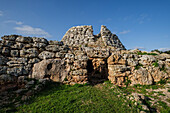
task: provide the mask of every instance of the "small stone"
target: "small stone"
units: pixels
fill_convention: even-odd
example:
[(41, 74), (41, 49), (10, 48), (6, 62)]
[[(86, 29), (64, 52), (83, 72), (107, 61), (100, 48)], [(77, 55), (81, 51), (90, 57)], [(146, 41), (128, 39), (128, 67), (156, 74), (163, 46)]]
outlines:
[(26, 89), (17, 89), (19, 90), (15, 91), (16, 94), (20, 94), (28, 90)]
[(17, 50), (11, 50), (11, 54), (10, 52), (11, 56), (15, 57), (19, 56), (19, 51)]
[(44, 51), (40, 53), (39, 56), (40, 59), (50, 59), (55, 57), (55, 54), (52, 52)]
[(75, 85), (77, 83), (75, 82), (70, 82), (70, 85)]
[(17, 43), (18, 42), (27, 43), (31, 43), (32, 42), (32, 38), (30, 37), (24, 37), (20, 36), (16, 38)]
[(35, 42), (43, 43), (47, 44), (49, 42), (44, 38), (40, 38), (34, 37), (32, 38), (34, 43)]
[(9, 55), (10, 53), (10, 49), (7, 47), (3, 47), (2, 52), (3, 55)]

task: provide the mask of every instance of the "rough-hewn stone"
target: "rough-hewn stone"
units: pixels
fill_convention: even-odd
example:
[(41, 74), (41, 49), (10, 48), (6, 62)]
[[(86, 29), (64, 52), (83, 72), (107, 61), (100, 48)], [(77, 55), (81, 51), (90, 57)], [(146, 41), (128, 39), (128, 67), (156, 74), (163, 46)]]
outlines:
[(47, 60), (42, 60), (41, 62), (34, 64), (33, 71), (31, 77), (34, 78), (38, 79), (49, 78), (53, 80), (53, 81), (60, 82), (64, 81), (64, 80), (67, 75), (67, 71), (65, 69), (64, 61), (62, 60), (49, 59)]
[(106, 26), (101, 25), (101, 30), (99, 34), (97, 35), (93, 35), (93, 30), (92, 26), (79, 26), (70, 28), (66, 33), (62, 39), (62, 42), (63, 40), (64, 44), (66, 44), (70, 46), (90, 46), (94, 47), (109, 46), (115, 47), (117, 49), (125, 49), (125, 48), (120, 41), (116, 35), (111, 33), (106, 27)]

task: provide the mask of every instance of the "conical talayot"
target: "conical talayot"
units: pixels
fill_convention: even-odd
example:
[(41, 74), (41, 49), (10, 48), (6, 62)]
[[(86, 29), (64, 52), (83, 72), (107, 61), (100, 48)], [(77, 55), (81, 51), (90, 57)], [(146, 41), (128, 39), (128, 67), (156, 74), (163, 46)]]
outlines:
[(97, 47), (105, 47), (110, 46), (116, 48), (114, 49), (118, 49), (125, 50), (125, 47), (124, 46), (115, 34), (112, 34), (111, 32), (106, 26), (102, 25), (101, 28), (101, 30), (99, 34), (95, 35), (93, 34), (93, 30), (92, 26), (78, 26), (70, 28), (63, 37), (61, 41), (65, 42), (63, 43), (70, 46), (80, 46)]

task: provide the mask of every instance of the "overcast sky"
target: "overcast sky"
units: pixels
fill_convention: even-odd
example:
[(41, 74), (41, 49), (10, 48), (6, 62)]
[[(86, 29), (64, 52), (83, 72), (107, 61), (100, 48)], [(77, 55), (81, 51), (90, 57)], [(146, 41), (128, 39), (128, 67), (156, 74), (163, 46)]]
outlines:
[(170, 49), (170, 0), (0, 0), (1, 7), (0, 8), (0, 36), (12, 34), (17, 34), (25, 36), (31, 36), (44, 37), (50, 40), (61, 40), (66, 31), (70, 28), (74, 26), (81, 25), (92, 25), (94, 30), (94, 34), (99, 34), (101, 25), (106, 25), (113, 33), (117, 34), (122, 43), (124, 44), (127, 49), (131, 49), (138, 48), (144, 50), (149, 50), (158, 49), (165, 50)]

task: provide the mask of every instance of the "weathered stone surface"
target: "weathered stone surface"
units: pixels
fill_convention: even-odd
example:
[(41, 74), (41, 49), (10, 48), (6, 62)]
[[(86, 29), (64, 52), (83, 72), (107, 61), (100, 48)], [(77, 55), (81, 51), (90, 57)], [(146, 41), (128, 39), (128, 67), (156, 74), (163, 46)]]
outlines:
[(107, 49), (97, 48), (85, 47), (85, 51), (86, 51), (88, 57), (95, 58), (107, 58), (109, 55), (109, 51)]
[(28, 59), (29, 58), (25, 58), (15, 57), (11, 57), (13, 58), (9, 58), (9, 60), (18, 62), (19, 63), (24, 63), (22, 64), (27, 63)]
[(170, 59), (170, 55), (165, 53), (161, 54), (158, 55), (160, 56), (157, 56), (158, 59), (163, 60)]
[(57, 45), (48, 45), (45, 49), (48, 51), (55, 52), (59, 52), (60, 50), (59, 51), (59, 46)]
[(124, 51), (125, 48), (116, 35), (111, 33), (111, 32), (107, 27), (102, 25), (101, 28), (101, 32), (100, 30), (101, 36), (102, 38), (105, 46), (112, 46), (116, 48), (117, 49), (121, 49), (119, 50), (123, 49)]
[(34, 64), (33, 71), (31, 77), (32, 78), (40, 79), (45, 78), (49, 78), (54, 81), (59, 82), (65, 81), (64, 80), (68, 73), (67, 72), (65, 69), (64, 61), (62, 60), (49, 59), (47, 60), (42, 60), (41, 62)]
[[(109, 78), (110, 81), (116, 85), (125, 86), (125, 82), (127, 82), (127, 79), (131, 81), (131, 85), (138, 84), (146, 85), (151, 84), (160, 80), (170, 78), (170, 54), (159, 54), (155, 56), (151, 55), (139, 55), (137, 54), (143, 51), (135, 50), (126, 50), (116, 35), (111, 33), (105, 26), (101, 26), (101, 30), (99, 34), (93, 36), (93, 31), (92, 26), (77, 26), (79, 27), (74, 27), (68, 30), (61, 41), (48, 41), (44, 38), (28, 37), (24, 37), (16, 35), (6, 36), (2, 37), (3, 40), (0, 41), (0, 74), (8, 74), (12, 76), (12, 77), (17, 76), (16, 78), (20, 76), (25, 76), (32, 75), (33, 78), (49, 78), (55, 81), (63, 82), (64, 78), (66, 81), (63, 83), (69, 84), (73, 84), (77, 83), (81, 84), (98, 79), (101, 81), (103, 79)], [(36, 87), (39, 88), (39, 86)]]
[(36, 58), (32, 58), (34, 59), (30, 59), (28, 63), (31, 63), (32, 64), (40, 62), (40, 59)]
[(76, 83), (86, 81), (88, 80), (87, 76), (72, 76), (73, 79)]
[(0, 38), (3, 40), (15, 41), (15, 39), (19, 36), (17, 35), (11, 35), (9, 36), (4, 36)]
[(23, 49), (21, 50), (20, 51), (20, 57), (24, 57), (26, 55), (26, 51), (27, 50)]
[(61, 46), (64, 45), (62, 41), (54, 41), (50, 40), (49, 43), (49, 45), (57, 45)]
[(24, 49), (26, 49), (33, 48), (33, 44), (32, 43), (26, 44), (28, 43), (25, 44), (24, 42)]
[(17, 43), (18, 42), (27, 43), (31, 43), (32, 42), (32, 38), (30, 37), (24, 37), (20, 36), (16, 38)]
[(8, 61), (8, 59), (7, 58), (0, 55), (0, 66), (3, 65), (5, 65)]
[(141, 65), (146, 65), (152, 63), (156, 61), (156, 58), (154, 56), (148, 55), (142, 55), (142, 57), (140, 57), (140, 59), (139, 63), (143, 64)]
[(141, 67), (140, 69), (134, 71), (134, 73), (130, 76), (129, 77), (130, 81), (131, 79), (131, 84), (133, 85), (138, 84), (145, 85), (149, 85), (153, 84), (153, 79), (151, 75), (146, 69)]
[(61, 53), (67, 53), (69, 49), (70, 48), (66, 45), (62, 46), (61, 45), (59, 49)]
[(55, 55), (56, 58), (64, 58), (65, 56), (65, 54), (63, 53), (57, 52)]
[(87, 76), (87, 69), (81, 69), (73, 71), (70, 73), (72, 76)]
[(3, 47), (2, 52), (3, 55), (9, 55), (10, 53), (10, 48), (6, 47)]
[(40, 53), (39, 56), (40, 59), (50, 59), (55, 57), (55, 54), (52, 52), (44, 51)]
[(6, 74), (7, 68), (7, 66), (0, 66), (0, 76), (2, 74)]
[(123, 58), (125, 57), (123, 57), (119, 54), (115, 53), (117, 54), (112, 54), (108, 59), (107, 61), (109, 65), (113, 65), (117, 64), (126, 65), (127, 63), (126, 59)]
[(0, 74), (0, 84), (2, 84), (6, 82), (9, 82), (14, 81), (13, 77), (9, 76), (11, 75), (6, 74), (2, 74), (1, 76)]
[(109, 73), (110, 76), (125, 76), (127, 75), (123, 72), (125, 72), (130, 70), (130, 68), (124, 65), (108, 65)]
[(27, 48), (26, 54), (27, 52), (27, 56), (25, 57), (33, 58), (37, 57), (39, 54), (39, 50), (36, 48), (29, 48), (28, 50)]
[(7, 70), (7, 74), (17, 76), (28, 74), (28, 73), (24, 68), (22, 65), (21, 67), (17, 67), (9, 68)]
[(76, 55), (75, 58), (76, 60), (83, 61), (88, 61), (89, 58), (87, 58), (89, 57), (83, 54), (84, 55), (79, 54), (81, 55)]
[(74, 59), (75, 57), (75, 55), (73, 54), (67, 53), (65, 56), (65, 58), (70, 59)]
[(16, 49), (21, 49), (25, 46), (24, 45), (23, 43), (17, 43), (12, 46), (11, 47), (11, 48)]
[(12, 58), (12, 60), (11, 58), (9, 62), (7, 62), (7, 64), (9, 67), (20, 66), (27, 65), (27, 63), (28, 59), (26, 58)]
[(87, 62), (84, 62), (80, 60), (76, 60), (76, 62), (75, 60), (73, 65), (75, 68), (73, 69), (82, 69), (80, 68), (85, 69), (86, 69), (87, 65)]
[(44, 38), (40, 38), (34, 37), (32, 38), (34, 43), (35, 42), (43, 43), (47, 44), (49, 42)]
[(167, 72), (163, 70), (162, 72), (159, 67), (153, 67), (155, 68), (151, 67), (146, 68), (148, 69), (148, 73), (151, 73), (152, 77), (155, 83), (156, 82), (160, 82), (158, 81), (166, 79), (170, 77), (170, 74), (169, 76)]
[(14, 41), (4, 40), (2, 40), (2, 45), (4, 45), (8, 47), (10, 47), (14, 45), (16, 43)]
[(133, 66), (137, 66), (139, 64), (138, 60), (136, 60), (132, 58), (128, 59), (127, 60), (127, 65)]
[(62, 39), (62, 42), (63, 40), (64, 44), (66, 44), (70, 46), (88, 46), (97, 47), (106, 46), (110, 46), (121, 49), (125, 49), (125, 48), (120, 41), (116, 35), (111, 33), (106, 27), (107, 26), (101, 26), (101, 30), (99, 34), (97, 35), (93, 35), (93, 30), (92, 26), (76, 26), (78, 27), (73, 27), (68, 30)]
[(33, 47), (42, 48), (46, 47), (48, 45), (45, 43), (34, 42), (33, 45)]
[(17, 50), (11, 50), (10, 55), (14, 57), (20, 56), (19, 55), (19, 51)]

